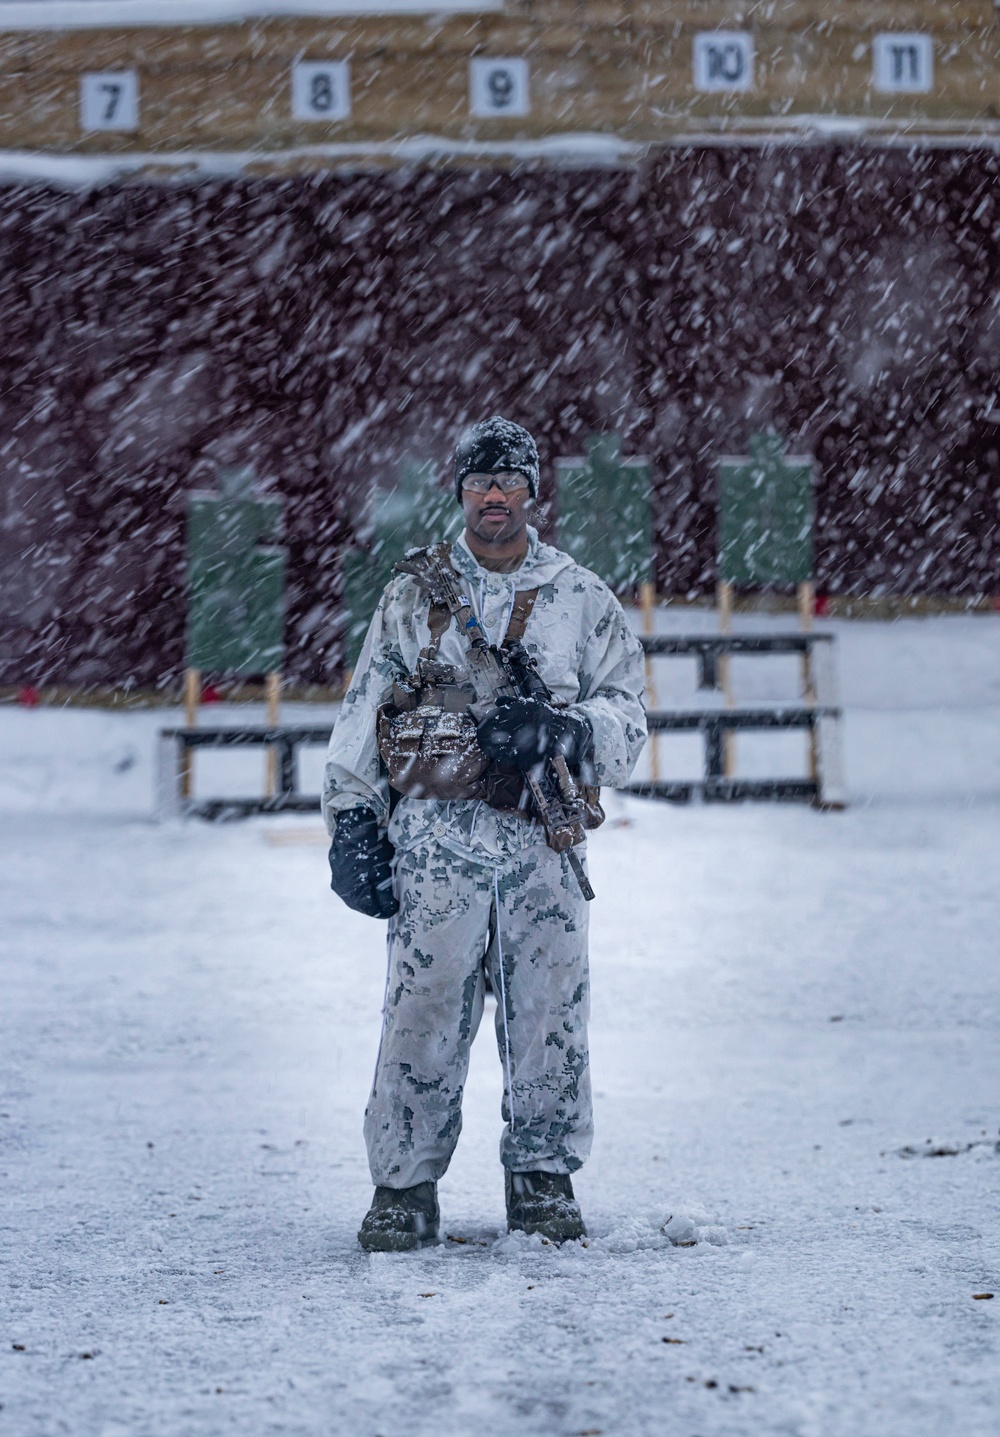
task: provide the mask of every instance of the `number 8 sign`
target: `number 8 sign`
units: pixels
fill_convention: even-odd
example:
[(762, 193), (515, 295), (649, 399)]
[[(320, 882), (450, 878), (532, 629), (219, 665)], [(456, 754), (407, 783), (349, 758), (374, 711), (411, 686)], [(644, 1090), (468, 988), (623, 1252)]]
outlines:
[(477, 58), (470, 61), (470, 108), (472, 115), (480, 117), (523, 116), (528, 114), (530, 109), (528, 86), (528, 62), (522, 59)]
[(296, 63), (292, 69), (292, 114), (295, 119), (311, 121), (335, 121), (348, 118), (351, 112), (349, 63), (344, 61), (313, 62), (309, 61)]
[(137, 73), (131, 71), (89, 72), (80, 76), (80, 124), (83, 132), (110, 131), (134, 131), (138, 129), (139, 90)]

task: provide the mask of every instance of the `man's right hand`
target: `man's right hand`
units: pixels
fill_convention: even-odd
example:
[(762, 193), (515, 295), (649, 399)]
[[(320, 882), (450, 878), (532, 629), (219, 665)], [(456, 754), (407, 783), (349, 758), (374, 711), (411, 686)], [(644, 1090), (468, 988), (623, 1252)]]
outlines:
[(385, 833), (380, 831), (377, 815), (371, 808), (363, 805), (337, 812), (334, 835), (329, 852), (331, 887), (349, 907), (368, 916), (387, 919), (398, 911), (398, 903), (393, 893), (391, 862), (394, 850)]

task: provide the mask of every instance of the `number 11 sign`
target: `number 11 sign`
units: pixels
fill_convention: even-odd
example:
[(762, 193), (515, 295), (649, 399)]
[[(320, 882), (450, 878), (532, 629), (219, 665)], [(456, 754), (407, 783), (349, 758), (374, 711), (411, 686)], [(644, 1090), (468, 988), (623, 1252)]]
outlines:
[(139, 99), (138, 75), (134, 70), (107, 72), (87, 72), (80, 76), (80, 124), (83, 132), (114, 131), (133, 131), (138, 129)]

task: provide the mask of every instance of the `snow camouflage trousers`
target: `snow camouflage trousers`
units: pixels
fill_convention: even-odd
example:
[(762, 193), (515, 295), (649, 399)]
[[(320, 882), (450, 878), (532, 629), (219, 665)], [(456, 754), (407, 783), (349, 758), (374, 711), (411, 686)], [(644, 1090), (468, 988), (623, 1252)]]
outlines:
[(431, 842), (397, 854), (397, 891), (401, 910), (390, 920), (388, 974), (381, 1045), (365, 1120), (365, 1136), (374, 1184), (399, 1189), (442, 1177), (448, 1166), (462, 1127), (461, 1105), (471, 1046), (484, 1011), (484, 958), (497, 1001), (496, 1034), (504, 1076), (500, 1162), (513, 1171), (574, 1172), (589, 1156), (593, 1124), (587, 1041), (589, 994), (587, 951), (587, 906), (565, 858), (539, 843), (487, 867)]

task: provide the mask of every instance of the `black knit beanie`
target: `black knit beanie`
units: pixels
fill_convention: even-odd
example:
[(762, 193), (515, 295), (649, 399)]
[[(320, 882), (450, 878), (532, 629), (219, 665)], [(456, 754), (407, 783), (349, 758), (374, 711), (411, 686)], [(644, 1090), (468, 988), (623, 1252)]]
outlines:
[(473, 426), (464, 433), (457, 447), (455, 461), (456, 499), (462, 503), (462, 484), (466, 476), (476, 473), (519, 472), (527, 478), (531, 497), (537, 497), (539, 481), (539, 463), (537, 447), (530, 433), (519, 425), (500, 416), (494, 416)]

